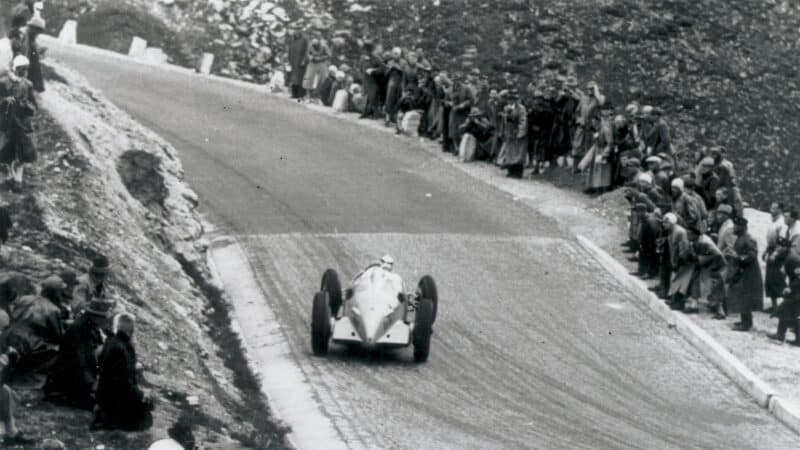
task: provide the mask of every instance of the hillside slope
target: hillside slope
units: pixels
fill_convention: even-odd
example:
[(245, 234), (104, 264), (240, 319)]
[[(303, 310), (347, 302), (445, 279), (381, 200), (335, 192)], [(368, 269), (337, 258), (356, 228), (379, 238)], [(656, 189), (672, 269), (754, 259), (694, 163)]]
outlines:
[[(39, 390), (21, 390), (24, 407), (18, 413), (18, 425), (38, 438), (55, 437), (65, 442), (68, 448), (91, 448), (102, 443), (108, 448), (145, 448), (153, 441), (173, 434), (195, 442), (203, 448), (284, 448), (284, 430), (271, 420), (257, 383), (248, 372), (236, 336), (231, 332), (225, 304), (205, 274), (203, 226), (196, 211), (197, 197), (182, 181), (183, 174), (177, 150), (108, 102), (76, 73), (62, 67), (48, 68), (49, 88), (41, 97), (42, 110), (34, 119), (40, 158), (27, 173), (26, 186), (20, 195), (0, 187), (3, 200), (10, 206), (15, 226), (0, 265), (0, 282), (13, 273), (21, 273), (35, 283), (66, 268), (83, 273), (97, 254), (107, 255), (112, 265), (110, 291), (121, 307), (137, 316), (137, 352), (143, 367), (143, 385), (157, 399), (153, 429), (143, 433), (88, 432), (91, 414), (44, 403)], [(266, 412), (255, 416), (254, 410)]]

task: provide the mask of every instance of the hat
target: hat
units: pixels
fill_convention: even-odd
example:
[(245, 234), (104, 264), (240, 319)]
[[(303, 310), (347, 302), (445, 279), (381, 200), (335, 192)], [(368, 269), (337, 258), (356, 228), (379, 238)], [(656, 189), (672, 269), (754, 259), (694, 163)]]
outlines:
[(645, 161), (647, 164), (651, 164), (660, 165), (662, 161), (662, 159), (657, 156), (648, 156)]
[(106, 256), (100, 255), (94, 259), (93, 264), (90, 270), (91, 273), (100, 274), (107, 274), (109, 271), (110, 265)]
[(711, 157), (706, 157), (702, 159), (700, 163), (701, 166), (713, 167), (715, 164), (715, 162), (713, 158)]
[(641, 172), (635, 177), (636, 181), (640, 181), (644, 182), (651, 183), (653, 182), (653, 178), (650, 174), (645, 172)]
[(45, 20), (41, 17), (37, 16), (33, 16), (27, 23), (28, 27), (31, 27), (36, 28), (40, 30), (45, 30), (46, 28), (46, 24)]
[(328, 73), (333, 72), (335, 73), (338, 69), (335, 65), (331, 65), (329, 66), (328, 67)]
[(87, 314), (109, 318), (113, 315), (116, 306), (116, 302), (103, 299), (99, 299), (95, 298), (90, 301), (85, 310)]
[(483, 114), (482, 112), (479, 108), (475, 107), (471, 108), (469, 116), (470, 117), (474, 117), (479, 116)]
[(12, 70), (16, 70), (17, 68), (24, 67), (28, 67), (30, 63), (28, 58), (26, 56), (22, 55), (18, 55), (13, 59), (12, 64)]
[(639, 158), (629, 158), (625, 160), (625, 166), (630, 167), (639, 167), (641, 166), (641, 162)]
[(730, 205), (726, 204), (722, 204), (717, 207), (717, 213), (723, 213), (728, 215), (732, 215), (733, 213), (733, 209)]
[(649, 105), (646, 105), (641, 108), (641, 115), (644, 116), (648, 116), (652, 114), (653, 112), (653, 107)]
[(663, 220), (672, 224), (677, 224), (678, 220), (676, 215), (675, 214), (671, 212), (664, 215)]
[(725, 153), (726, 152), (726, 148), (723, 146), (714, 146), (716, 147), (712, 147), (710, 151), (712, 155), (720, 155)]
[(634, 115), (638, 114), (639, 110), (639, 105), (635, 103), (629, 103), (625, 108), (625, 112), (630, 115)]
[(162, 439), (153, 443), (149, 446), (147, 450), (184, 450), (184, 448), (176, 441), (172, 439)]
[(346, 73), (340, 70), (335, 72), (335, 79), (340, 82), (344, 81), (346, 77)]
[(41, 285), (42, 289), (62, 290), (66, 288), (68, 284), (57, 275), (52, 275), (44, 280)]
[(350, 71), (351, 69), (350, 65), (344, 64), (339, 67), (339, 70), (346, 73)]
[(672, 180), (671, 185), (672, 188), (675, 189), (683, 190), (684, 188), (684, 180), (680, 178), (676, 178)]
[(476, 67), (471, 69), (470, 74), (476, 76), (480, 76), (481, 74), (481, 72), (479, 68)]
[(355, 83), (350, 86), (350, 92), (352, 95), (361, 94), (362, 90), (362, 88), (360, 84)]

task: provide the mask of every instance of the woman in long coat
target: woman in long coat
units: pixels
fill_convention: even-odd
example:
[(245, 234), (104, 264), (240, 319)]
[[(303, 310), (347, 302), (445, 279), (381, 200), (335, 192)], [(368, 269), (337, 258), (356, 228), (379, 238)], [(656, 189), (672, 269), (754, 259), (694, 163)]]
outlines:
[(524, 107), (520, 102), (519, 95), (513, 91), (507, 96), (510, 102), (506, 107), (504, 113), (504, 122), (503, 127), (504, 137), (503, 144), (498, 157), (498, 164), (501, 168), (508, 169), (508, 177), (520, 178), (523, 173), (525, 160), (527, 152), (528, 127), (527, 126), (527, 112)]
[(613, 184), (613, 169), (615, 165), (615, 151), (613, 127), (609, 111), (604, 111), (601, 121), (600, 129), (598, 135), (589, 151), (585, 156), (581, 169), (588, 168), (585, 183), (585, 189), (590, 192), (602, 192), (610, 188)]
[(741, 313), (741, 321), (733, 326), (738, 331), (746, 331), (752, 328), (752, 312), (763, 310), (763, 282), (761, 270), (758, 260), (758, 250), (756, 241), (747, 233), (747, 220), (738, 216), (734, 221), (734, 232), (738, 236), (734, 246), (735, 256), (732, 262), (732, 273), (728, 274), (730, 287), (727, 305), (728, 314)]

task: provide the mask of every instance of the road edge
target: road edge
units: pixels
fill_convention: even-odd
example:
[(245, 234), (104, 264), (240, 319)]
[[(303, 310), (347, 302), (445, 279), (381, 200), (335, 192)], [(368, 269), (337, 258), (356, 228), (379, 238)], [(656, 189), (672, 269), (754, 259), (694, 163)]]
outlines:
[[(234, 238), (226, 236), (214, 239), (210, 244), (206, 256), (206, 262), (213, 281), (224, 294), (225, 299), (231, 307), (230, 324), (232, 331), (237, 334), (242, 342), (243, 352), (249, 368), (259, 381), (262, 394), (266, 397), (274, 417), (291, 427), (285, 438), (291, 447), (299, 450), (308, 449), (347, 449), (347, 445), (341, 438), (330, 420), (322, 411), (300, 366), (294, 361), (286, 338), (253, 273), (251, 265), (244, 255), (240, 245)], [(236, 253), (236, 280), (220, 270), (220, 263), (231, 263), (231, 255), (220, 255), (225, 250)], [(260, 322), (246, 321), (249, 305), (256, 305), (260, 314)], [(256, 358), (257, 353), (268, 354), (267, 358)]]
[(800, 435), (800, 407), (787, 400), (780, 398), (772, 387), (760, 378), (710, 335), (696, 324), (689, 317), (671, 310), (665, 303), (649, 290), (644, 282), (629, 275), (628, 270), (610, 255), (588, 239), (580, 235), (576, 235), (577, 241), (592, 257), (626, 289), (645, 304), (658, 316), (665, 321), (706, 358), (710, 361), (761, 407), (769, 412), (779, 421), (796, 433)]

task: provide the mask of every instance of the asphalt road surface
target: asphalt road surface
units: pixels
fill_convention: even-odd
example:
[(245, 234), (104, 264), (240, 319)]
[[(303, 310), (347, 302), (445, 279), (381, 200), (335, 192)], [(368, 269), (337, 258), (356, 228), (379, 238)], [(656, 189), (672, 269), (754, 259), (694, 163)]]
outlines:
[[(82, 72), (111, 99), (179, 148), (189, 183), (199, 192), (205, 211), (224, 232), (239, 237), (258, 276), (260, 286), (281, 323), (293, 353), (335, 429), (352, 448), (798, 448), (798, 438), (763, 411), (665, 325), (637, 305), (570, 237), (558, 229), (554, 222), (490, 186), (478, 182), (404, 140), (315, 113), (294, 104), (224, 84), (52, 47), (49, 52)], [(409, 348), (381, 355), (348, 352), (335, 346), (327, 358), (312, 357), (309, 339), (311, 298), (324, 268), (334, 267), (346, 278), (387, 251), (397, 259), (396, 269), (411, 285), (428, 272), (439, 282), (440, 310), (428, 363), (415, 365)]]

